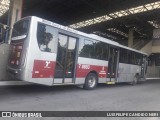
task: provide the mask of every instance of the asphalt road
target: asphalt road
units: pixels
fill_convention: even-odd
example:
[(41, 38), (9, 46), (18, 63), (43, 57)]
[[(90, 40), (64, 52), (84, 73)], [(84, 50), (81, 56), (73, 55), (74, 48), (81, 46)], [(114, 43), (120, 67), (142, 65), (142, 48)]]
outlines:
[[(0, 86), (0, 111), (160, 111), (160, 80), (150, 80), (140, 84), (134, 86), (127, 84), (121, 84), (111, 85), (101, 84), (94, 90), (84, 90), (78, 87), (74, 86), (55, 86), (51, 87), (38, 85), (34, 85), (12, 86)], [(159, 120), (159, 118), (151, 119), (153, 118), (148, 118), (148, 120)], [(80, 120), (85, 118), (79, 118)], [(93, 119), (98, 119), (97, 117)], [(61, 118), (57, 118), (58, 120)], [(105, 118), (102, 120), (106, 120)], [(91, 118), (86, 118), (89, 119)]]

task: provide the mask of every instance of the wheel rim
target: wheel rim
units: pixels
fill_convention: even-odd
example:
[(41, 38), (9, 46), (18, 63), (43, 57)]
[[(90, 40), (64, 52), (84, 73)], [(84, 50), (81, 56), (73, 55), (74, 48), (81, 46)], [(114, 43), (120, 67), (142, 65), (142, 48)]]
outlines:
[(96, 78), (92, 76), (91, 76), (88, 82), (89, 87), (91, 87), (91, 88), (95, 86), (96, 82)]

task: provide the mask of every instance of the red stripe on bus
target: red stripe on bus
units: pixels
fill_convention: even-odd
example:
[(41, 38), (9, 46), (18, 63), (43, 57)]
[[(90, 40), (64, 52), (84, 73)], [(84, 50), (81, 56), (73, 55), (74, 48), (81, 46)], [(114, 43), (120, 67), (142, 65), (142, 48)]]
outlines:
[(82, 78), (86, 77), (88, 73), (92, 71), (96, 71), (98, 75), (99, 78), (106, 78), (107, 77), (108, 67), (106, 66), (98, 66), (94, 65), (82, 64), (77, 64), (76, 77), (77, 78)]
[(38, 60), (34, 60), (34, 64), (32, 74), (32, 78), (53, 78), (54, 74), (55, 62), (54, 61), (50, 61)]

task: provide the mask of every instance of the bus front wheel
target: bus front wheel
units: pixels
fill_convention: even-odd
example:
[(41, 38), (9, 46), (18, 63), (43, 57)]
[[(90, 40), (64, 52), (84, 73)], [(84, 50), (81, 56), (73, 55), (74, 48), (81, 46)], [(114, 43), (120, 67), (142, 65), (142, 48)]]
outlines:
[(98, 79), (97, 75), (93, 73), (89, 73), (86, 78), (85, 80), (84, 89), (90, 90), (94, 89), (97, 85), (98, 81)]

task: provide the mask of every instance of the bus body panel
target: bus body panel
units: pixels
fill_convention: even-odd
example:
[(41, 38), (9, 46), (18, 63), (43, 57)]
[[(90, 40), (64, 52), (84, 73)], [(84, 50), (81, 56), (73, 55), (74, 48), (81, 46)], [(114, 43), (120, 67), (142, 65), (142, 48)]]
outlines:
[[(121, 63), (119, 61), (120, 57), (119, 48), (122, 48), (131, 51), (133, 51), (139, 54), (146, 56), (146, 54), (127, 47), (121, 45), (117, 43), (101, 37), (95, 35), (91, 35), (80, 32), (51, 22), (40, 18), (35, 17), (31, 17), (30, 26), (27, 38), (24, 42), (23, 50), (26, 52), (24, 65), (20, 66), (20, 68), (13, 68), (10, 66), (8, 66), (8, 71), (12, 71), (11, 74), (14, 73), (14, 77), (17, 79), (40, 84), (49, 85), (55, 85), (60, 84), (58, 85), (73, 84), (84, 84), (86, 79), (87, 75), (91, 72), (95, 73), (98, 77), (98, 83), (104, 83), (112, 81), (115, 82), (132, 82), (136, 74), (141, 74), (141, 70), (142, 66), (141, 65), (137, 65)], [(111, 46), (112, 46), (112, 50), (114, 50), (116, 54), (116, 73), (113, 78), (113, 76), (109, 78), (108, 73), (109, 60), (108, 59), (104, 60), (94, 59), (93, 58), (81, 57), (79, 56), (79, 52), (80, 42), (86, 39), (91, 40), (95, 40), (100, 41)], [(59, 45), (60, 35), (65, 36), (67, 41), (65, 45), (63, 46), (69, 49), (67, 46), (69, 44), (69, 40), (73, 38), (74, 39), (76, 40), (75, 46), (76, 46), (75, 50), (74, 64), (75, 64), (72, 78), (68, 78), (64, 76), (60, 78), (56, 77), (55, 78), (55, 73), (57, 64), (57, 60), (59, 55), (58, 50), (59, 50), (58, 45)], [(52, 27), (52, 31), (54, 35), (54, 46), (52, 43), (53, 51), (55, 52), (48, 52), (40, 50), (40, 48), (38, 42), (37, 33), (38, 35), (38, 26), (40, 23), (43, 28), (43, 24), (47, 25)], [(70, 71), (62, 71), (64, 75), (65, 74)], [(66, 54), (65, 59), (68, 57)], [(65, 70), (67, 69), (65, 68), (62, 69)], [(69, 51), (67, 50), (67, 52), (71, 52)], [(144, 59), (143, 64), (145, 61)]]
[(132, 82), (132, 81), (134, 77), (137, 73), (140, 74), (140, 66), (136, 65), (131, 65), (123, 63), (119, 63), (118, 77), (118, 81), (116, 82)]
[[(108, 66), (107, 68), (108, 62), (108, 61), (99, 60), (93, 59), (92, 60), (88, 58), (78, 57), (78, 60), (76, 74), (76, 83), (79, 83), (84, 84), (84, 81), (87, 75), (91, 72), (95, 72), (97, 75), (99, 79), (99, 81), (97, 82), (101, 83), (105, 83), (106, 81)], [(82, 82), (79, 81), (81, 80)]]
[[(31, 24), (31, 17), (27, 17), (29, 18), (26, 18), (26, 20), (30, 20), (30, 24), (28, 27), (30, 27), (28, 29), (27, 37), (23, 38), (25, 39), (18, 39), (19, 38), (20, 38), (20, 36), (18, 37), (14, 37), (10, 39), (13, 41), (11, 41), (10, 49), (10, 53), (9, 57), (7, 71), (8, 69), (8, 74), (10, 75), (12, 79), (23, 80), (28, 80), (29, 75), (28, 77), (29, 70), (26, 64), (27, 64), (28, 60), (27, 58), (28, 54), (29, 43), (31, 31), (31, 27), (30, 28)], [(10, 63), (11, 60), (12, 62), (12, 58), (10, 58), (11, 55), (14, 50), (12, 49), (11, 49), (13, 45), (14, 49), (16, 46), (17, 45), (13, 43), (18, 41), (23, 42), (22, 45), (22, 49), (23, 47), (21, 55), (23, 55), (23, 57), (24, 57), (22, 61), (23, 63), (18, 67), (13, 67)], [(17, 22), (17, 24), (21, 22), (24, 20), (21, 21), (21, 20)], [(14, 31), (13, 29), (12, 35), (13, 37)], [(18, 32), (15, 29), (16, 33)], [(14, 39), (16, 40), (13, 40), (11, 39)], [(18, 38), (16, 39), (15, 38)]]
[[(26, 81), (47, 85), (52, 85), (53, 83), (54, 70), (55, 66), (56, 58), (56, 54), (54, 53), (50, 53), (41, 51), (39, 48), (37, 40), (37, 30), (34, 29), (37, 28), (37, 25), (39, 21), (40, 23), (39, 19), (37, 19), (33, 17), (32, 22), (32, 27), (30, 36), (31, 38), (29, 42), (30, 43), (29, 45), (28, 58), (26, 66), (27, 67), (29, 72), (28, 79), (26, 79)], [(54, 45), (53, 47), (55, 47)]]

